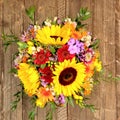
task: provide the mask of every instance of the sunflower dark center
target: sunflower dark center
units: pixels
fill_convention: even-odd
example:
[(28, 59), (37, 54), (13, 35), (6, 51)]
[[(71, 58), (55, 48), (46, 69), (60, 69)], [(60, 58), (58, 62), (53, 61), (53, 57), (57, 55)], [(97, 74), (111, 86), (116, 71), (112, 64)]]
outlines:
[(50, 37), (55, 39), (56, 41), (58, 37), (60, 38), (60, 40), (61, 42), (63, 38), (59, 36), (54, 36), (50, 36)]
[(59, 80), (60, 84), (64, 85), (65, 86), (70, 84), (74, 82), (76, 78), (77, 72), (74, 68), (70, 67), (65, 69), (60, 73)]

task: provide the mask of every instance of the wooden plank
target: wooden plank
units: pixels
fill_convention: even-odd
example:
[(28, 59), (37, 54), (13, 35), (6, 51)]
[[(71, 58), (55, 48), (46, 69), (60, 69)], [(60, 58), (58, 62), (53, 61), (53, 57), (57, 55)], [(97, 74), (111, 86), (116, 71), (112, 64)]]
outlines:
[[(120, 0), (116, 0), (115, 8), (116, 6), (115, 16), (116, 20), (115, 18), (115, 27), (116, 27), (115, 31), (115, 35), (116, 49), (116, 76), (119, 76), (120, 78)], [(117, 110), (116, 108), (117, 112), (116, 115), (117, 113), (117, 120), (120, 120), (120, 89), (119, 85), (120, 87), (120, 82), (117, 82), (116, 88), (117, 88), (116, 96), (117, 100), (116, 105), (117, 103)]]
[[(27, 96), (23, 96), (22, 103), (22, 119), (24, 120), (28, 120), (28, 115), (31, 110), (32, 110), (32, 106), (30, 100), (30, 98), (26, 95)], [(23, 31), (26, 31), (29, 25), (30, 23), (31, 25), (31, 22), (28, 16), (26, 15), (25, 10), (26, 9), (30, 8), (29, 7), (34, 5), (33, 2), (33, 0), (23, 0), (24, 2), (23, 9), (22, 13), (23, 11)]]
[[(2, 86), (3, 98), (3, 116), (2, 116), (3, 118), (1, 119), (6, 120), (10, 120), (11, 116), (10, 106), (11, 100), (11, 74), (10, 76), (9, 71), (11, 67), (11, 57), (12, 59), (11, 55), (12, 55), (11, 51), (11, 47), (9, 47), (7, 51), (4, 55), (4, 77), (2, 82), (3, 88)], [(13, 8), (10, 7), (11, 2), (7, 0), (5, 0), (3, 4), (3, 13), (4, 11), (3, 16), (3, 22), (4, 32), (8, 34), (9, 32), (10, 34), (11, 24), (12, 26), (11, 21), (11, 12)]]
[[(11, 8), (13, 8), (11, 12), (11, 29), (14, 34), (20, 38), (20, 36), (23, 30), (22, 24), (23, 20), (22, 15), (22, 10), (24, 2), (23, 0), (19, 1), (13, 0), (12, 1), (10, 5)], [(11, 94), (11, 102), (15, 100), (15, 97), (13, 95), (18, 92), (18, 91), (22, 88), (18, 86), (20, 83), (18, 79), (13, 75), (11, 77), (11, 92), (10, 90)], [(22, 120), (22, 98), (21, 100), (18, 104), (17, 109), (13, 112), (11, 112), (11, 118), (9, 119), (14, 120), (15, 120), (19, 118), (19, 120)], [(18, 50), (17, 49), (17, 45), (14, 44), (10, 47), (12, 47), (11, 50), (11, 52), (13, 56)], [(14, 66), (14, 62), (12, 62), (12, 66)], [(11, 55), (11, 60), (12, 58), (12, 57)]]
[[(84, 120), (88, 120), (86, 119), (92, 120), (93, 118), (93, 113), (90, 112), (92, 111), (86, 110), (81, 110), (79, 106), (77, 105), (75, 105), (74, 109), (73, 107), (69, 105), (68, 108), (68, 119), (71, 120), (80, 120), (78, 119)], [(73, 0), (69, 1), (69, 12), (66, 13), (70, 13), (68, 15), (73, 18), (76, 17), (76, 16), (80, 9), (80, 8), (84, 7), (83, 8), (87, 7), (92, 13), (92, 7), (93, 1), (89, 0), (85, 1), (76, 0)], [(84, 22), (88, 24), (87, 28), (91, 31), (89, 32), (92, 32), (92, 17), (88, 20)], [(96, 96), (96, 91), (90, 98), (92, 99), (88, 102), (95, 104), (94, 96)], [(98, 91), (98, 90), (99, 89), (95, 90)]]
[[(115, 37), (115, 18), (114, 13), (115, 11), (114, 0), (101, 0), (103, 1), (96, 0), (95, 6), (97, 6), (99, 7), (95, 7), (95, 12), (93, 13), (96, 13), (96, 18), (94, 15), (94, 33), (95, 35), (99, 34), (98, 35), (101, 40), (101, 52), (103, 64), (108, 74), (111, 71), (113, 74), (114, 76), (115, 72)], [(116, 96), (115, 83), (109, 82), (111, 83), (103, 82), (101, 83), (100, 92), (100, 99), (101, 97), (100, 104), (99, 119), (108, 120), (116, 120)], [(100, 13), (102, 13), (97, 15), (96, 10)], [(97, 5), (101, 2), (101, 7)]]
[[(4, 117), (2, 117), (3, 109), (3, 105), (2, 107), (3, 103), (3, 96), (2, 93), (3, 95), (2, 90), (3, 74), (3, 67), (4, 63), (3, 56), (3, 48), (2, 44), (3, 44), (1, 37), (0, 38), (0, 99), (1, 97), (0, 102), (0, 120)], [(2, 33), (2, 17), (3, 13), (2, 8), (3, 10), (2, 6), (3, 8), (3, 1), (0, 1), (0, 37)]]
[[(41, 25), (44, 20), (48, 18), (52, 19), (53, 17), (57, 16), (57, 4), (56, 0), (50, 0), (52, 1), (48, 0), (43, 1), (41, 0), (35, 0), (34, 3), (35, 8), (36, 6), (36, 11), (35, 15), (37, 23)], [(37, 109), (37, 113), (36, 120), (45, 120), (46, 119), (46, 115), (49, 110), (49, 106), (47, 106), (47, 107), (43, 109), (44, 108), (39, 108)], [(57, 117), (56, 112), (55, 112), (53, 116), (53, 120), (54, 120), (58, 119), (55, 117)]]

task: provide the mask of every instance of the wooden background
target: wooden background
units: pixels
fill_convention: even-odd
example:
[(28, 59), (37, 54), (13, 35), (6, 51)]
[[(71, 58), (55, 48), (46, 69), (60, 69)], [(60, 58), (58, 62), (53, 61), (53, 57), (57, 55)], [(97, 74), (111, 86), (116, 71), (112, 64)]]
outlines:
[[(107, 71), (112, 71), (113, 75), (120, 76), (120, 0), (0, 0), (0, 35), (1, 37), (2, 32), (8, 33), (12, 30), (15, 34), (20, 35), (27, 27), (30, 22), (28, 18), (25, 14), (25, 9), (32, 5), (36, 5), (36, 18), (40, 24), (46, 17), (53, 17), (58, 15), (61, 19), (66, 16), (75, 17), (77, 12), (79, 11), (80, 7), (88, 7), (92, 13), (92, 17), (86, 22), (89, 24), (89, 29), (96, 37), (101, 39), (100, 44), (100, 49), (102, 57), (103, 65)], [(95, 88), (91, 97), (90, 103), (95, 104), (97, 109), (95, 113), (93, 113), (88, 110), (80, 110), (78, 106), (73, 107), (69, 106), (65, 108), (59, 108), (54, 114), (54, 120), (120, 120), (120, 82), (114, 83), (116, 82), (103, 82), (102, 80), (101, 84), (96, 87)], [(11, 58), (12, 60), (12, 55), (16, 50), (16, 46), (11, 46), (6, 53), (3, 50), (2, 41), (0, 37), (0, 120), (28, 120), (27, 113), (30, 111), (31, 107), (29, 103), (29, 98), (25, 97), (21, 100), (16, 111), (11, 113), (10, 108), (10, 104), (14, 99), (13, 95), (19, 88), (15, 86), (20, 82), (14, 76), (8, 73), (12, 65)], [(45, 120), (45, 116), (46, 114), (47, 108), (43, 109), (37, 109), (37, 114), (34, 120)]]

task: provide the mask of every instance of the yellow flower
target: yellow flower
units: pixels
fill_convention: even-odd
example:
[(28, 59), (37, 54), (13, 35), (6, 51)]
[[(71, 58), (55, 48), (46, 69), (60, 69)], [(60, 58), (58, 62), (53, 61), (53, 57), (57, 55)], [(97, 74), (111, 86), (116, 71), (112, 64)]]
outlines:
[(42, 87), (40, 89), (39, 87), (39, 91), (38, 89), (36, 96), (37, 94), (38, 99), (36, 101), (36, 105), (40, 107), (44, 107), (45, 105), (48, 101), (52, 101), (54, 99), (52, 94), (50, 90)]
[(85, 76), (85, 67), (83, 63), (76, 63), (75, 59), (74, 58), (70, 61), (71, 60), (66, 60), (58, 65), (55, 65), (55, 71), (53, 72), (55, 76), (53, 77), (54, 89), (57, 95), (63, 94), (65, 96), (71, 96), (76, 93), (74, 92), (78, 92), (79, 88), (82, 86)]
[(38, 30), (36, 36), (36, 40), (40, 42), (41, 43), (48, 45), (49, 44), (58, 45), (62, 45), (66, 43), (69, 39), (70, 37), (70, 32), (71, 34), (70, 29), (71, 28), (68, 28), (64, 25), (65, 26), (61, 27), (58, 25), (51, 25), (50, 27), (48, 26), (43, 27), (42, 29)]
[(94, 63), (94, 64), (96, 71), (100, 72), (102, 69), (102, 65), (101, 60), (100, 62), (97, 58)]
[(39, 74), (35, 68), (30, 66), (29, 64), (25, 63), (20, 63), (18, 71), (18, 76), (22, 82), (24, 86), (26, 93), (30, 96), (31, 96), (36, 93), (37, 88), (38, 88), (40, 83), (39, 80)]
[(32, 54), (36, 51), (36, 47), (35, 49), (33, 42), (29, 41), (26, 43), (28, 44), (28, 48), (27, 52), (30, 54)]
[(76, 99), (83, 100), (83, 97), (76, 94), (75, 94), (72, 96)]

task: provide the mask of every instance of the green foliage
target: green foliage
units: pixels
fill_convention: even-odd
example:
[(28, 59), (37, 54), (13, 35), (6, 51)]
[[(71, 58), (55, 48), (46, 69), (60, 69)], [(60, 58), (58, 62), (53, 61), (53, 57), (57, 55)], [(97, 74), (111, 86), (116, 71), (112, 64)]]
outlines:
[(34, 120), (35, 118), (35, 113), (36, 115), (35, 107), (34, 109), (30, 111), (28, 116), (29, 120)]
[(12, 111), (16, 110), (17, 106), (19, 102), (22, 97), (23, 91), (21, 91), (23, 90), (19, 91), (13, 95), (17, 98), (11, 103), (11, 109)]
[(17, 42), (17, 44), (21, 50), (27, 48), (28, 46), (28, 44), (24, 42)]
[(12, 69), (8, 72), (12, 73), (17, 74), (17, 69), (15, 68), (10, 68)]
[(96, 49), (99, 47), (100, 40), (99, 39), (95, 39), (95, 41), (93, 41), (92, 45), (90, 45), (91, 48)]
[(29, 8), (25, 10), (27, 15), (28, 15), (28, 17), (33, 21), (31, 22), (35, 22), (35, 8), (36, 7), (33, 6), (29, 7)]
[(7, 35), (9, 34), (3, 34), (5, 33), (2, 34), (3, 44), (5, 48), (5, 52), (7, 50), (8, 46), (12, 44), (13, 43), (17, 43), (19, 41), (18, 37), (13, 34)]
[(91, 17), (91, 14), (89, 10), (88, 12), (88, 8), (81, 8), (78, 14), (78, 18), (82, 21), (86, 20)]
[(73, 106), (74, 107), (73, 97), (72, 96), (68, 96), (70, 97), (67, 97), (67, 103)]
[(91, 15), (90, 10), (89, 12), (87, 8), (81, 8), (78, 14), (77, 15), (76, 19), (75, 20), (77, 23), (77, 29), (78, 29), (85, 26), (87, 24), (82, 24), (82, 21), (84, 21), (91, 17)]
[(52, 46), (49, 47), (52, 54), (55, 54), (56, 51), (54, 47)]
[(46, 116), (46, 120), (52, 120), (53, 118), (53, 113), (56, 109), (57, 107), (55, 103), (54, 102), (50, 102), (50, 108)]

